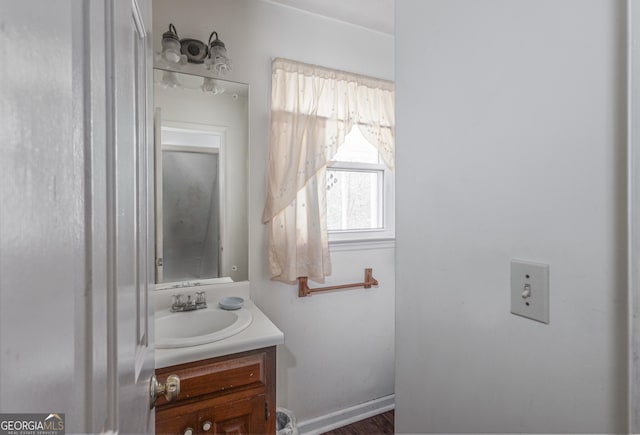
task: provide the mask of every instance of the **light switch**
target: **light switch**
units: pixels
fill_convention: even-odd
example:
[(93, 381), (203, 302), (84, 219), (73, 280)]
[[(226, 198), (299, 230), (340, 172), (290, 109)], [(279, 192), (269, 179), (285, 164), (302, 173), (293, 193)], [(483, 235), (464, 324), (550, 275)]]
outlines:
[(549, 322), (549, 265), (518, 260), (512, 260), (511, 265), (511, 313), (517, 315), (548, 324)]

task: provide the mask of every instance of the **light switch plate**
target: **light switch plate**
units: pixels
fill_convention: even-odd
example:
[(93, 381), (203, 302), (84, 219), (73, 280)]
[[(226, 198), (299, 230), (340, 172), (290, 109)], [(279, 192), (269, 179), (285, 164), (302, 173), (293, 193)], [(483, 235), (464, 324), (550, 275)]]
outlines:
[(548, 324), (549, 322), (549, 265), (519, 260), (512, 260), (511, 265), (511, 313), (517, 315)]

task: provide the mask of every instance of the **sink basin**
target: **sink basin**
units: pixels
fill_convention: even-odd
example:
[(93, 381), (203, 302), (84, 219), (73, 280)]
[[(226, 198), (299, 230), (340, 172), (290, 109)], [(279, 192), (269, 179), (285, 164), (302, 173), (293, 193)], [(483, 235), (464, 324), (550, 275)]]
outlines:
[(233, 311), (229, 311), (211, 307), (193, 311), (172, 313), (167, 310), (157, 313), (155, 322), (156, 332), (155, 348), (176, 348), (194, 346), (218, 341), (232, 336), (247, 328), (252, 323), (252, 316), (249, 310), (243, 308)]

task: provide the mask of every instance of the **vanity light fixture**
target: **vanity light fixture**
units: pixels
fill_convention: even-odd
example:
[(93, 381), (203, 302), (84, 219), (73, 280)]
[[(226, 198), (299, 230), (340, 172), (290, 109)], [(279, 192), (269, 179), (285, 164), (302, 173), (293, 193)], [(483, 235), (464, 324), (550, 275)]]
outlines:
[(188, 63), (196, 64), (200, 64), (204, 63), (208, 70), (212, 70), (217, 74), (225, 74), (231, 70), (231, 61), (228, 56), (225, 44), (219, 39), (216, 30), (210, 34), (208, 45), (196, 39), (188, 38), (180, 39), (174, 25), (170, 22), (168, 31), (163, 34), (162, 39), (162, 51), (158, 55), (157, 60), (162, 63), (171, 68), (184, 65)]

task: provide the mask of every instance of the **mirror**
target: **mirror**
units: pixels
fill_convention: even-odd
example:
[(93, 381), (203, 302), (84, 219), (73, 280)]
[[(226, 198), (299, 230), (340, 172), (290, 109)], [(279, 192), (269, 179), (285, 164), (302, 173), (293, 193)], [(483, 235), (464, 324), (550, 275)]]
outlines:
[(156, 179), (156, 288), (161, 289), (248, 280), (247, 166), (248, 158), (248, 85), (205, 77), (154, 68), (155, 141)]

